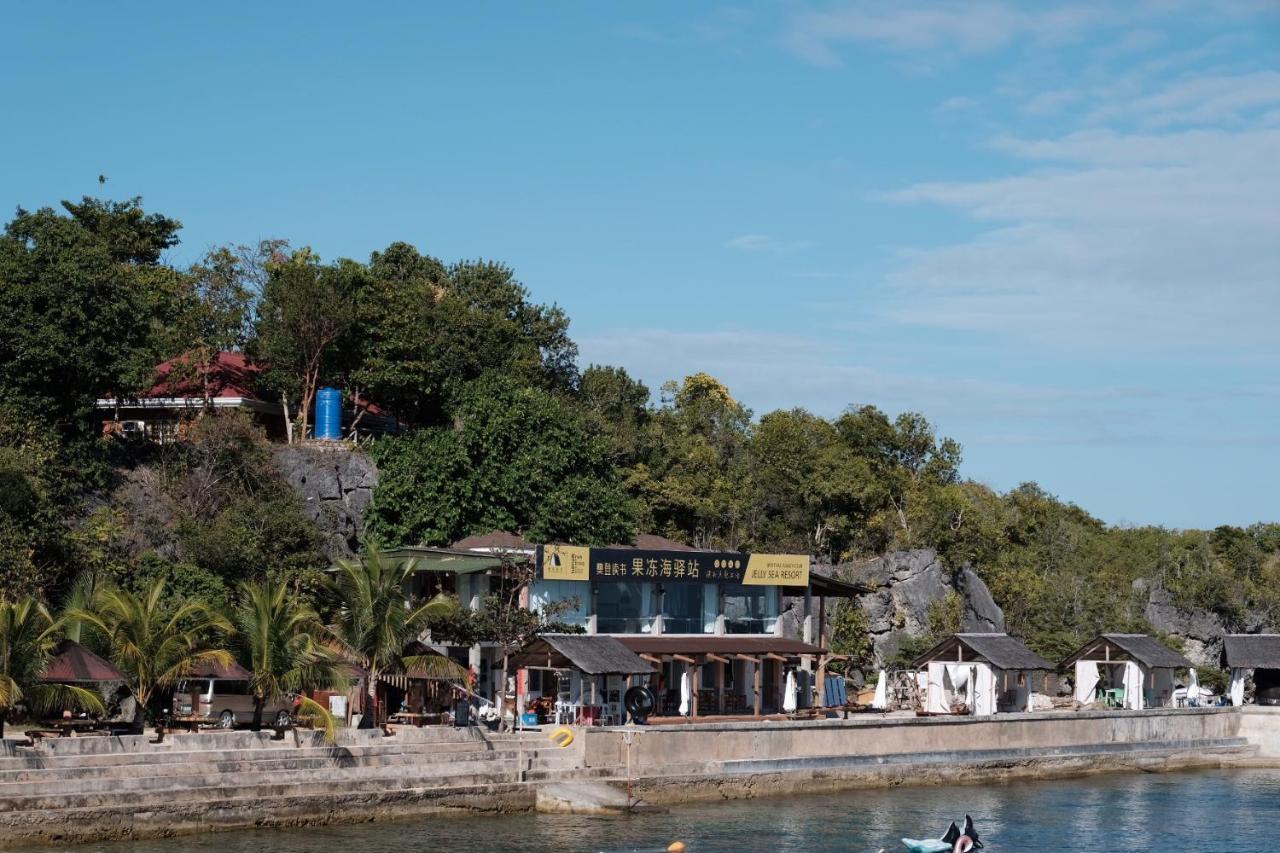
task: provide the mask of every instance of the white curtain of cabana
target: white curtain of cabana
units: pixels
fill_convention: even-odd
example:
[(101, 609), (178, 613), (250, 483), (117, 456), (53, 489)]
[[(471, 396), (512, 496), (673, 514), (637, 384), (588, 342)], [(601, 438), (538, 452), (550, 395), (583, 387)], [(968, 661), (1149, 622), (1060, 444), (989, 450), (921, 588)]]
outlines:
[(1075, 700), (1082, 704), (1089, 704), (1095, 702), (1096, 692), (1100, 679), (1098, 667), (1096, 661), (1080, 660), (1075, 663)]
[(1246, 670), (1242, 668), (1233, 668), (1231, 671), (1231, 679), (1229, 689), (1229, 695), (1232, 705), (1238, 707), (1244, 705), (1244, 695), (1246, 674)]
[(877, 681), (875, 692), (872, 703), (872, 709), (883, 710), (887, 709), (887, 674), (885, 670), (881, 668)]
[(1125, 693), (1124, 708), (1134, 710), (1141, 710), (1143, 706), (1144, 675), (1140, 666), (1136, 662), (1129, 661), (1124, 663), (1123, 686)]

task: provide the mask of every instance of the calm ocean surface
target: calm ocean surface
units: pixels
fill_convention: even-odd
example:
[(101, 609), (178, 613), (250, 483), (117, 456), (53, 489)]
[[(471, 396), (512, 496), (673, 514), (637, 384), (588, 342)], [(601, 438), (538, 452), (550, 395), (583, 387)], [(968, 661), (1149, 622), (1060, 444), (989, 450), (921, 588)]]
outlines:
[(359, 853), (404, 853), (408, 851), (488, 851), (516, 853), (626, 851), (661, 851), (676, 838), (685, 841), (691, 853), (743, 853), (747, 851), (903, 851), (900, 836), (940, 835), (949, 821), (971, 813), (988, 851), (1072, 850), (1077, 851), (1280, 851), (1280, 770), (1102, 776), (1090, 779), (995, 785), (860, 791), (809, 797), (790, 797), (676, 807), (665, 813), (616, 818), (530, 815), (503, 817), (442, 818), (340, 827), (237, 832), (143, 842), (86, 845), (74, 849), (107, 853), (221, 853), (225, 851)]

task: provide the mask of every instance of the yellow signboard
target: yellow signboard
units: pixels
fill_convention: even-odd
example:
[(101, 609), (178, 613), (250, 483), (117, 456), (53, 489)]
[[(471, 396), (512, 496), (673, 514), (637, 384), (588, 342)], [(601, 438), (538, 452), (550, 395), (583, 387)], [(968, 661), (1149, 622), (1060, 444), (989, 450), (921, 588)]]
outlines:
[(590, 548), (582, 546), (558, 545), (546, 545), (543, 552), (542, 575), (545, 579), (552, 580), (590, 581)]
[(783, 554), (750, 554), (744, 574), (742, 583), (746, 585), (807, 586), (809, 581), (809, 555)]

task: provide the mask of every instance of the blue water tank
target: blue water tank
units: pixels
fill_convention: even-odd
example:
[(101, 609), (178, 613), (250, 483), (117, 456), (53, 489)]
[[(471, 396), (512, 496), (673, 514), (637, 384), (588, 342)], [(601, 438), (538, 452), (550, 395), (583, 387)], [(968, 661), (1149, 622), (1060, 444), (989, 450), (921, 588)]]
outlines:
[(342, 436), (342, 408), (341, 391), (335, 388), (325, 387), (318, 390), (316, 401), (315, 426), (315, 438), (323, 440), (339, 440)]

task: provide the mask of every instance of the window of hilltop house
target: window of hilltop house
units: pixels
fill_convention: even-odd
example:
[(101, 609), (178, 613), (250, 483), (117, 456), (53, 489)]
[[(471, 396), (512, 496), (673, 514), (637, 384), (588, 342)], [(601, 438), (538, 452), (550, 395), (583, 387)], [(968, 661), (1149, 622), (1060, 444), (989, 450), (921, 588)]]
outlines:
[(598, 633), (649, 633), (652, 629), (655, 591), (651, 583), (625, 580), (613, 581), (601, 581), (596, 584), (596, 612)]
[(770, 586), (735, 585), (725, 585), (724, 599), (725, 631), (731, 634), (766, 634), (773, 633), (777, 620), (779, 604), (778, 588)]
[(663, 601), (664, 605), (663, 632), (669, 634), (700, 634), (704, 632), (704, 585), (700, 583), (670, 583), (664, 585)]

